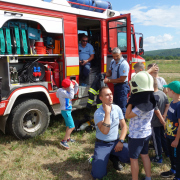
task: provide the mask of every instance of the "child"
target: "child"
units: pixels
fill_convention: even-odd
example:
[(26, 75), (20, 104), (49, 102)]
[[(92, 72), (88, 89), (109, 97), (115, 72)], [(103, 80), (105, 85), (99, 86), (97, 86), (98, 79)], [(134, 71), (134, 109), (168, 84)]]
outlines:
[[(143, 63), (141, 62), (137, 62), (133, 67), (135, 71), (136, 74), (141, 71), (145, 71), (145, 67)], [(152, 73), (158, 70), (158, 66), (157, 68), (156, 64), (154, 64), (151, 66), (152, 67), (147, 70), (148, 73)]]
[(153, 85), (153, 78), (148, 72), (142, 71), (134, 75), (130, 82), (131, 90), (131, 98), (130, 98), (128, 103), (125, 117), (128, 119), (130, 118), (131, 119), (129, 125), (129, 140), (128, 145), (131, 164), (132, 179), (134, 180), (138, 180), (138, 175), (139, 171), (138, 160), (139, 155), (141, 155), (146, 175), (146, 176), (145, 180), (151, 180), (151, 165), (150, 160), (148, 154), (148, 146), (152, 131), (151, 128), (151, 120), (153, 115), (156, 102), (155, 98), (153, 94), (154, 90)]
[(141, 62), (137, 62), (133, 67), (135, 71), (135, 73), (137, 73), (141, 71), (145, 71), (145, 68), (143, 63)]
[(159, 68), (157, 64), (149, 64), (147, 68), (147, 71), (149, 71), (154, 65), (158, 68), (154, 71), (151, 71), (150, 74), (157, 79), (158, 87), (158, 89), (162, 91), (166, 94), (167, 94), (167, 88), (163, 88), (163, 85), (167, 85), (167, 84), (164, 78), (160, 77), (159, 78), (158, 71), (159, 73)]
[(164, 177), (170, 177), (174, 175), (175, 175), (174, 179), (172, 180), (180, 180), (180, 142), (179, 144), (180, 138), (180, 81), (174, 81), (163, 87), (168, 88), (168, 96), (173, 99), (171, 103), (167, 113), (166, 132), (166, 136), (167, 144), (169, 152), (170, 159), (171, 163), (171, 168), (169, 171), (161, 173), (161, 176)]
[[(70, 136), (75, 127), (73, 119), (71, 114), (72, 106), (72, 101), (70, 101), (74, 98), (74, 94), (76, 94), (78, 90), (78, 83), (74, 80), (70, 81), (69, 79), (64, 79), (62, 82), (62, 88), (59, 88), (56, 94), (57, 97), (59, 98), (60, 104), (61, 113), (65, 121), (66, 127), (67, 125), (66, 132), (64, 139), (60, 142), (60, 145), (67, 149), (69, 149), (69, 144), (68, 146), (67, 142), (75, 142), (75, 140), (71, 139)], [(75, 87), (73, 89), (73, 83), (75, 83)]]
[(158, 87), (156, 78), (154, 78), (154, 95), (158, 96), (159, 98), (157, 105), (155, 108), (154, 114), (151, 122), (152, 132), (153, 139), (156, 156), (152, 158), (151, 159), (152, 162), (161, 163), (162, 163), (162, 146), (166, 156), (169, 156), (166, 141), (164, 134), (165, 120), (164, 118), (167, 113), (169, 106), (168, 98), (167, 97), (163, 91), (158, 90)]

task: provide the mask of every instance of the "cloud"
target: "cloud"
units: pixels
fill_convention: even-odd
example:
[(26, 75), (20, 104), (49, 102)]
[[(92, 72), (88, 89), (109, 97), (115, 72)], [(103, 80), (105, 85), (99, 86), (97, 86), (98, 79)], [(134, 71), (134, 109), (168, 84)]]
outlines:
[(176, 18), (179, 17), (180, 17), (180, 6), (169, 6), (171, 7), (165, 6), (149, 9), (150, 8), (146, 6), (142, 6), (139, 4), (128, 10), (126, 10), (119, 12), (123, 14), (130, 13), (131, 13), (132, 17), (134, 23), (139, 23), (146, 26), (152, 25), (164, 27), (171, 27), (180, 28), (180, 18)]
[(160, 36), (151, 36), (144, 39), (144, 43), (147, 44), (151, 43), (149, 44), (155, 44), (160, 43), (160, 44), (168, 42), (168, 41), (172, 41), (173, 40), (173, 36), (169, 34), (164, 34), (163, 36), (159, 35)]
[(173, 40), (173, 36), (170, 34), (163, 34), (165, 35), (151, 36), (144, 39), (144, 47), (146, 51), (149, 50), (165, 49), (169, 49), (170, 47), (168, 46), (171, 46), (171, 48), (175, 48), (177, 45), (177, 43), (175, 42), (170, 42)]

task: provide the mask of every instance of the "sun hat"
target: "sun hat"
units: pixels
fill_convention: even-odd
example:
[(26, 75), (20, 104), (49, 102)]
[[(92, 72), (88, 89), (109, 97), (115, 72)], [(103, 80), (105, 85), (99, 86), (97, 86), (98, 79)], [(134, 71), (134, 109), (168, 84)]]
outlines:
[(180, 94), (180, 81), (174, 81), (172, 82), (167, 85), (163, 85), (164, 88), (169, 88), (175, 92), (176, 94)]
[(62, 82), (62, 87), (67, 88), (70, 86), (71, 82), (71, 80), (69, 79), (64, 79)]

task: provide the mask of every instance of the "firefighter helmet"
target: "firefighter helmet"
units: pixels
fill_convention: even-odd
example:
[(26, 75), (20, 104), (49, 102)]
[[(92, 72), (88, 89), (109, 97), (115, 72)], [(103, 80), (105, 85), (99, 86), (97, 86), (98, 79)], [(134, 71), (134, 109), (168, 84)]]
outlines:
[(138, 93), (141, 92), (150, 91), (154, 91), (154, 87), (153, 86), (154, 82), (153, 78), (150, 74), (145, 71), (142, 71), (133, 76), (130, 82), (131, 90), (132, 94)]

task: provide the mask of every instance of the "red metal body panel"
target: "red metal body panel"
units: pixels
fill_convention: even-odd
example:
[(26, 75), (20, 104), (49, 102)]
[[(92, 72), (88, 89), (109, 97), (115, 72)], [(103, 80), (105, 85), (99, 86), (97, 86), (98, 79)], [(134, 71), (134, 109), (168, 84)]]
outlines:
[(104, 69), (104, 57), (107, 56), (107, 31), (106, 24), (106, 20), (101, 20), (101, 53), (102, 51), (101, 56), (101, 72), (102, 72), (106, 71)]
[(58, 98), (56, 96), (56, 92), (51, 93), (49, 94), (52, 101), (52, 104), (56, 104), (60, 103)]
[(77, 28), (77, 16), (75, 15), (70, 14), (68, 15), (69, 14), (65, 14), (63, 15), (64, 21), (64, 33), (65, 49), (65, 53), (66, 57), (75, 57), (79, 56), (78, 51), (78, 45)]
[(9, 101), (10, 100), (3, 100), (5, 101), (1, 101), (0, 104), (0, 115), (1, 117), (4, 113), (6, 108)]

